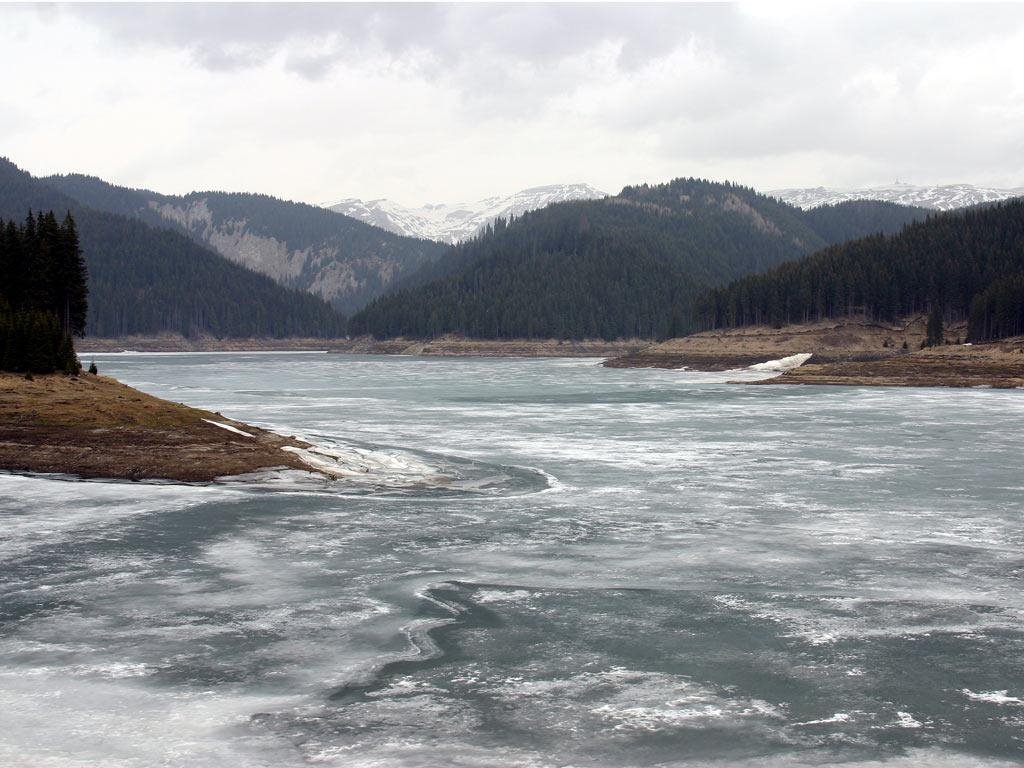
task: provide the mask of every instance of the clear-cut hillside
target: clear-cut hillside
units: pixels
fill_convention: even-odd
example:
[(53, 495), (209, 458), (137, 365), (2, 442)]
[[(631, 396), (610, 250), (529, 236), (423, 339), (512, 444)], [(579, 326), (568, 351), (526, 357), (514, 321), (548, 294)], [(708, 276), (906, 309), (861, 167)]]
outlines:
[(940, 210), (950, 210), (978, 204), (1003, 200), (1024, 195), (1024, 187), (1005, 189), (979, 187), (968, 184), (921, 186), (899, 183), (892, 185), (859, 189), (843, 189), (822, 187), (779, 189), (767, 193), (795, 206), (806, 209), (855, 200), (877, 200)]
[(429, 204), (416, 208), (409, 208), (388, 199), (365, 201), (354, 197), (327, 206), (332, 210), (401, 235), (450, 243), (456, 243), (469, 239), (498, 218), (505, 218), (541, 208), (553, 203), (604, 198), (607, 194), (587, 184), (562, 184), (536, 187), (522, 190), (512, 195), (491, 197), (471, 203), (459, 204)]
[(154, 226), (176, 229), (237, 263), (268, 276), (281, 285), (311, 293), (327, 301), (342, 312), (351, 313), (388, 289), (394, 282), (439, 257), (446, 247), (436, 242), (399, 236), (358, 220), (313, 206), (258, 194), (215, 192), (195, 192), (182, 196), (165, 195), (148, 190), (119, 187), (94, 177), (71, 174), (44, 179), (49, 185), (95, 209), (130, 216)]

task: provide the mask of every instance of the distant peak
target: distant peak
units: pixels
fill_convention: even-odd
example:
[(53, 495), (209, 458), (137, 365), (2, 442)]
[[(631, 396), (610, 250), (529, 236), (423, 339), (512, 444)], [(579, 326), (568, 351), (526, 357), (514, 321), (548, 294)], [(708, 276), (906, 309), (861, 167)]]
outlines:
[(780, 189), (767, 193), (791, 204), (806, 209), (853, 200), (875, 200), (942, 210), (948, 210), (1001, 200), (1024, 195), (1024, 188), (999, 188), (981, 187), (966, 183), (930, 185), (916, 185), (897, 179), (891, 185), (854, 189), (817, 187)]
[(402, 235), (453, 243), (470, 238), (497, 218), (505, 218), (541, 208), (553, 203), (600, 198), (608, 195), (586, 183), (544, 185), (528, 188), (506, 195), (493, 196), (469, 203), (427, 203), (415, 208), (407, 207), (388, 199), (373, 200), (347, 199), (326, 207)]

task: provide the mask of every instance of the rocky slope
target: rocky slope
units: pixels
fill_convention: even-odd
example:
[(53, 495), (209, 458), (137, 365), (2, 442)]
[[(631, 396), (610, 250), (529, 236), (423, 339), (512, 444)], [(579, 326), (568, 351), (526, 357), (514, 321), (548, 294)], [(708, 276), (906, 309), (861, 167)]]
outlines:
[(318, 295), (345, 313), (352, 313), (389, 288), (395, 281), (439, 257), (446, 247), (435, 242), (398, 236), (355, 219), (313, 206), (281, 200), (266, 195), (218, 192), (196, 192), (183, 196), (164, 195), (147, 190), (118, 187), (95, 177), (74, 174), (44, 178), (48, 185), (92, 208), (137, 218), (153, 226), (169, 227), (184, 233), (235, 262), (266, 275), (282, 285)]
[(0, 219), (22, 221), (28, 210), (70, 212), (74, 218), (88, 273), (89, 305), (86, 333), (90, 336), (115, 336), (170, 333), (214, 336), (222, 339), (255, 336), (277, 338), (293, 336), (335, 337), (344, 333), (345, 320), (321, 298), (286, 287), (227, 258), (180, 230), (169, 228), (156, 212), (146, 211), (151, 219), (114, 212), (140, 202), (132, 189), (130, 200), (106, 199), (103, 206), (89, 206), (0, 157)]
[(522, 190), (512, 195), (490, 197), (476, 202), (460, 204), (429, 204), (415, 208), (409, 208), (387, 199), (365, 201), (357, 198), (346, 199), (327, 206), (332, 210), (401, 235), (434, 240), (447, 243), (455, 243), (470, 238), (498, 217), (504, 218), (545, 207), (551, 203), (602, 198), (607, 194), (587, 184), (564, 184), (537, 187)]

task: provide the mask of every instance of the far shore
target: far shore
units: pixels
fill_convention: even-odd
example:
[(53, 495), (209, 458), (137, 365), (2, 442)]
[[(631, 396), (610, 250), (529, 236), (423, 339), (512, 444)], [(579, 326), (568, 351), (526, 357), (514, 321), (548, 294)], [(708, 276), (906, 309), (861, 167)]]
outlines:
[(770, 379), (745, 383), (758, 384), (808, 384), (854, 386), (945, 387), (984, 387), (1000, 389), (1024, 388), (1024, 339), (1015, 339), (1002, 342), (972, 345), (945, 345), (918, 350), (912, 353), (871, 360), (818, 363), (811, 362)]
[(336, 353), (447, 356), (494, 357), (609, 357), (636, 352), (649, 344), (649, 340), (633, 339), (607, 341), (599, 339), (571, 340), (545, 339), (475, 339), (452, 335), (425, 340), (399, 338), (382, 340), (367, 336), (335, 339), (311, 338), (262, 338), (220, 339), (208, 336), (189, 338), (174, 333), (154, 336), (134, 336), (110, 338), (87, 337), (76, 343), (80, 357), (92, 354), (130, 351), (143, 352), (199, 352), (322, 351)]
[(1018, 388), (1024, 386), (1024, 337), (982, 344), (966, 344), (966, 326), (958, 324), (945, 329), (946, 344), (922, 348), (927, 320), (920, 315), (892, 324), (853, 318), (779, 327), (755, 326), (699, 333), (650, 345), (642, 350), (605, 361), (606, 367), (621, 368), (648, 367), (705, 371), (727, 371), (803, 353), (812, 355), (809, 361), (778, 376), (745, 384), (818, 384), (860, 386), (913, 386)]
[(450, 334), (429, 340), (356, 338), (344, 339), (218, 339), (211, 337), (188, 338), (171, 334), (150, 337), (86, 338), (79, 343), (79, 353), (86, 362), (90, 354), (130, 351), (145, 352), (197, 352), (318, 351), (347, 354), (470, 357), (604, 357), (603, 365), (610, 368), (656, 368), (716, 372), (735, 370), (804, 353), (812, 355), (808, 363), (760, 384), (840, 384), (862, 386), (1024, 387), (1024, 338), (974, 345), (964, 343), (966, 328), (961, 324), (946, 328), (946, 344), (922, 349), (926, 323), (924, 316), (913, 316), (893, 324), (853, 318), (780, 327), (756, 326), (699, 333), (654, 343), (642, 339), (601, 340), (511, 339), (506, 340), (474, 339)]

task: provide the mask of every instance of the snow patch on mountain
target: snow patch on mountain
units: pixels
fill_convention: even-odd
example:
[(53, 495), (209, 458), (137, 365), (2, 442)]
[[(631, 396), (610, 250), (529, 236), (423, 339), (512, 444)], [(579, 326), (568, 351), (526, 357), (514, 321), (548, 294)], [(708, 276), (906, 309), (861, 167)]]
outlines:
[(1024, 195), (1024, 187), (1005, 189), (978, 187), (968, 184), (921, 186), (897, 182), (891, 185), (859, 189), (843, 189), (822, 187), (779, 189), (766, 193), (796, 206), (805, 209), (852, 200), (871, 199), (940, 210), (949, 210), (987, 202), (993, 202)]
[(325, 207), (401, 235), (454, 243), (470, 238), (498, 217), (505, 218), (541, 208), (557, 202), (603, 198), (608, 194), (586, 184), (562, 184), (543, 186), (522, 190), (512, 195), (490, 197), (473, 203), (457, 204), (429, 204), (416, 208), (409, 208), (388, 199), (366, 201), (351, 197)]

